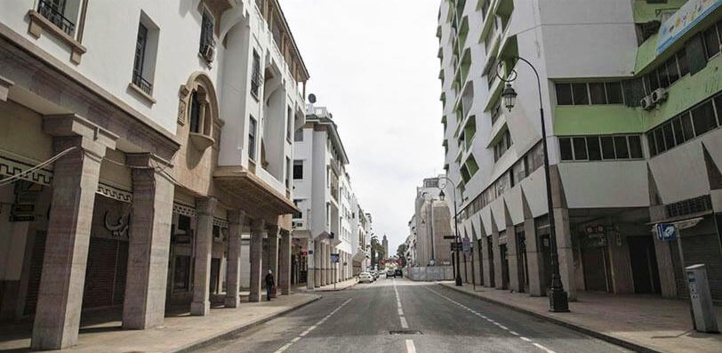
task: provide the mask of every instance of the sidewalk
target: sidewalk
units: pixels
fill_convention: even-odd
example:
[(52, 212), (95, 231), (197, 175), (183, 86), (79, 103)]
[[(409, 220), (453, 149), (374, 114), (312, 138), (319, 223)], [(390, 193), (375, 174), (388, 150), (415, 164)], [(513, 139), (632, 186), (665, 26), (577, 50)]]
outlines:
[(294, 291), (307, 293), (320, 292), (340, 291), (354, 286), (358, 283), (358, 279), (355, 277), (348, 280), (342, 282), (336, 283), (335, 288), (333, 284), (328, 285), (319, 287), (312, 290), (308, 289), (304, 286), (297, 287), (293, 289), (296, 290)]
[[(139, 352), (147, 353), (164, 352), (185, 352), (204, 346), (224, 337), (263, 323), (322, 298), (312, 294), (294, 294), (286, 296), (281, 296), (269, 302), (265, 301), (254, 303), (243, 302), (237, 309), (224, 308), (212, 309), (209, 316), (191, 316), (186, 312), (175, 315), (171, 314), (165, 318), (164, 326), (147, 330), (121, 330), (121, 321), (108, 321), (98, 324), (88, 324), (81, 327), (77, 346), (57, 352), (87, 353), (95, 352), (114, 353)], [(23, 323), (0, 326), (0, 352), (29, 352), (31, 324)]]
[[(533, 315), (571, 328), (613, 343), (622, 345), (634, 350), (650, 352), (672, 352), (717, 353), (722, 352), (722, 335), (698, 333), (692, 329), (689, 305), (687, 301), (664, 299), (657, 297), (638, 295), (615, 295), (598, 293), (578, 292), (578, 301), (569, 303), (571, 313), (552, 313), (548, 311), (549, 301), (547, 297), (532, 297), (523, 293), (511, 293), (506, 290), (499, 290), (477, 286), (475, 293), (469, 283), (457, 288), (453, 282), (436, 282), (443, 286)], [(722, 326), (722, 307), (715, 307), (718, 325)]]

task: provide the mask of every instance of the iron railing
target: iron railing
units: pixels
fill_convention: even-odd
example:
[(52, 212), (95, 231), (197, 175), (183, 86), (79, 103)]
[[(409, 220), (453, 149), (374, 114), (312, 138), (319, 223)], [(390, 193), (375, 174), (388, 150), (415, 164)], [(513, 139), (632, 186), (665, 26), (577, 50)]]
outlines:
[(153, 87), (152, 83), (151, 83), (142, 77), (139, 73), (135, 72), (134, 72), (132, 80), (133, 84), (139, 88), (144, 92), (149, 95), (152, 95), (152, 91)]
[(47, 19), (67, 34), (72, 36), (75, 28), (75, 24), (70, 20), (64, 17), (64, 13), (60, 12), (63, 10), (55, 7), (52, 2), (45, 0), (40, 0), (38, 6), (38, 13)]

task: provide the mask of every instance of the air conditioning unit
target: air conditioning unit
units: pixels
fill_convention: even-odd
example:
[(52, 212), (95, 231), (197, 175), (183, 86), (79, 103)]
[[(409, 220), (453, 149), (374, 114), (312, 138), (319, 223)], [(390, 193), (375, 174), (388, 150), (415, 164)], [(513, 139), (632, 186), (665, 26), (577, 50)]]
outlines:
[(653, 103), (655, 104), (659, 104), (667, 99), (668, 95), (668, 90), (665, 88), (659, 88), (654, 91), (653, 91), (651, 95)]
[(640, 106), (645, 110), (650, 110), (654, 107), (654, 103), (652, 99), (651, 95), (647, 96), (646, 96), (640, 100)]
[(215, 47), (216, 46), (211, 43), (204, 46), (202, 54), (203, 58), (209, 62), (213, 62), (215, 54)]

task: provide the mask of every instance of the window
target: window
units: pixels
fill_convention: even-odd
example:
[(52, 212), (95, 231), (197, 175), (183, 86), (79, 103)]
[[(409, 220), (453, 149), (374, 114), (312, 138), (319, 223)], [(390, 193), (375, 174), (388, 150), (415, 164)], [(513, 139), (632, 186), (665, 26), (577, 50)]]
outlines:
[(286, 137), (288, 141), (291, 141), (293, 134), (293, 112), (291, 108), (289, 107), (287, 111), (287, 131)]
[(677, 54), (676, 56), (679, 69), (679, 73), (680, 77), (684, 76), (690, 72), (686, 55), (686, 51), (683, 47)]
[(209, 61), (212, 61), (212, 57), (208, 57), (209, 50), (214, 50), (216, 44), (213, 38), (214, 24), (214, 20), (209, 11), (204, 9), (202, 17), (201, 32), (199, 51), (201, 55)]
[(597, 136), (588, 136), (586, 139), (588, 154), (588, 159), (591, 161), (597, 161), (602, 160), (602, 158), (599, 137)]
[[(303, 217), (303, 211), (293, 212), (293, 219), (302, 219)], [(300, 211), (299, 203), (300, 205), (301, 200), (297, 199), (294, 199), (294, 204)]]
[(261, 71), (260, 66), (260, 57), (258, 53), (254, 49), (253, 55), (251, 83), (251, 94), (257, 101), (258, 99), (259, 89), (261, 85), (262, 81)]
[(624, 102), (623, 97), (622, 86), (620, 82), (606, 82), (605, 86), (607, 94), (607, 100), (608, 104), (623, 104)]
[(621, 82), (592, 82), (588, 83), (555, 83), (557, 103), (559, 105), (618, 104), (624, 104), (624, 91)]
[(509, 130), (507, 128), (499, 140), (494, 146), (494, 153), (495, 161), (497, 161), (501, 156), (505, 154), (508, 149), (510, 148), (513, 143)]
[(153, 90), (153, 81), (158, 44), (159, 28), (149, 19), (145, 13), (141, 12), (137, 35), (134, 57), (133, 69), (131, 81), (133, 88), (140, 91), (148, 96), (152, 96)]
[(626, 136), (615, 136), (614, 141), (616, 156), (617, 159), (628, 159), (629, 157), (629, 151)]
[(604, 83), (589, 83), (589, 87), (591, 98), (591, 104), (605, 104), (607, 103), (605, 91)]
[(615, 154), (613, 138), (610, 136), (601, 136), (600, 139), (602, 150), (602, 156), (603, 160), (614, 160), (615, 158)]
[(248, 145), (248, 155), (251, 160), (256, 160), (256, 141), (257, 127), (257, 123), (256, 119), (252, 116), (250, 116), (249, 122)]
[(294, 180), (298, 180), (303, 179), (303, 161), (301, 160), (294, 160), (293, 165), (293, 178)]
[(584, 105), (589, 104), (589, 100), (587, 91), (587, 87), (586, 83), (573, 83), (572, 85), (573, 99), (574, 105)]
[(559, 138), (561, 160), (574, 160), (571, 139), (569, 138)]
[(290, 190), (291, 188), (291, 178), (290, 174), (292, 173), (291, 167), (292, 169), (290, 158), (286, 157), (286, 168), (285, 185), (287, 190)]
[(567, 83), (556, 83), (557, 105), (572, 105), (573, 103), (571, 89), (571, 85)]
[(692, 117), (694, 124), (694, 130), (698, 136), (707, 132), (717, 127), (717, 124), (713, 108), (712, 101), (708, 101), (692, 109)]
[(299, 142), (303, 141), (303, 137), (304, 131), (303, 129), (299, 129), (294, 132), (294, 140), (295, 142)]
[(195, 133), (201, 133), (200, 126), (201, 126), (200, 107), (201, 103), (199, 102), (198, 93), (197, 91), (193, 91), (191, 95), (190, 114), (190, 132)]
[(667, 70), (669, 83), (670, 85), (677, 81), (679, 78), (679, 72), (678, 70), (676, 56), (672, 56), (666, 63), (665, 65)]
[(75, 0), (76, 6), (67, 6), (69, 1), (63, 0), (40, 0), (38, 4), (38, 12), (58, 28), (68, 35), (73, 37), (76, 27), (77, 14), (79, 3)]
[(717, 26), (713, 25), (704, 32), (704, 39), (706, 51), (707, 58), (710, 58), (720, 52), (720, 42), (716, 27)]
[(639, 159), (643, 158), (641, 147), (640, 135), (613, 135), (611, 136), (595, 136), (563, 137), (559, 138), (561, 157), (562, 161), (581, 161), (618, 160)]
[(29, 21), (29, 27), (28, 32), (35, 38), (39, 38), (44, 34), (54, 37), (52, 40), (56, 40), (69, 48), (70, 56), (70, 61), (75, 64), (79, 64), (81, 60), (82, 55), (86, 52), (86, 48), (81, 44), (88, 0), (39, 0), (37, 1), (27, 1), (24, 3), (37, 3), (37, 10), (32, 10), (28, 13)]
[(572, 139), (573, 143), (573, 146), (575, 159), (578, 160), (587, 160), (586, 139), (583, 137), (576, 137)]
[(641, 144), (641, 140), (639, 135), (629, 135), (628, 138), (630, 154), (631, 158), (635, 159), (639, 159), (643, 158), (643, 156)]

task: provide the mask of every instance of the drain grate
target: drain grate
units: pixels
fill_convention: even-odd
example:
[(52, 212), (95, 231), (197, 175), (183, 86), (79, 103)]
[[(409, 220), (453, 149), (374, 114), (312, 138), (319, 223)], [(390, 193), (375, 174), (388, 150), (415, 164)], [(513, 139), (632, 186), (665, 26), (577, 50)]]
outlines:
[(392, 330), (388, 332), (391, 334), (389, 335), (421, 335), (422, 333), (421, 331), (417, 330)]

